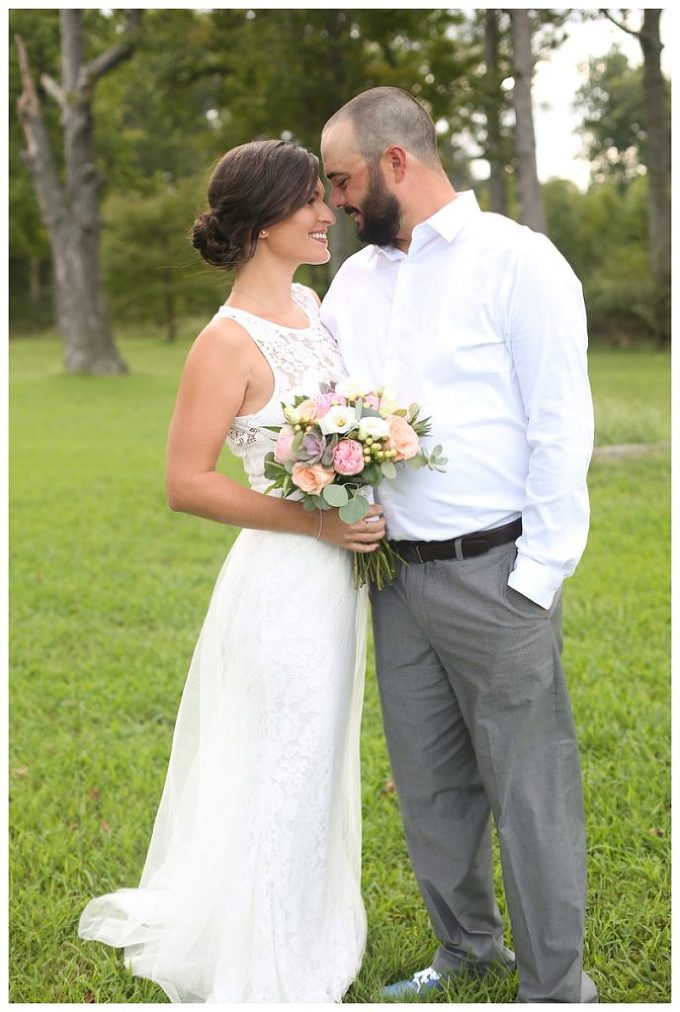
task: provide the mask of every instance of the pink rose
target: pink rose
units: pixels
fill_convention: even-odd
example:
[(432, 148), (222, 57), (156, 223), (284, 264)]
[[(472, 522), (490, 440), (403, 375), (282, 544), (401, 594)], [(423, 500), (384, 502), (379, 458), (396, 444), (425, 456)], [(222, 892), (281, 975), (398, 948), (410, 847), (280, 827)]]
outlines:
[(408, 460), (415, 456), (419, 450), (419, 443), (418, 438), (414, 430), (402, 416), (396, 415), (391, 415), (387, 419), (389, 433), (385, 448), (389, 450), (396, 450), (395, 461)]
[(343, 475), (348, 476), (357, 474), (363, 470), (364, 464), (363, 447), (358, 441), (350, 439), (343, 439), (338, 443), (333, 452), (333, 464), (336, 472)]
[(291, 445), (295, 434), (292, 426), (283, 426), (278, 435), (274, 448), (274, 459), (279, 463), (285, 463), (295, 459), (293, 454)]
[(303, 420), (310, 421), (314, 421), (317, 416), (317, 402), (312, 399), (307, 399), (299, 404), (295, 409)]
[(316, 407), (316, 418), (320, 418), (324, 416), (332, 406), (336, 405), (341, 406), (345, 406), (347, 402), (344, 396), (331, 391), (316, 399), (315, 405)]
[(322, 489), (333, 482), (335, 476), (335, 472), (318, 464), (308, 465), (301, 463), (297, 463), (293, 465), (292, 474), (292, 481), (304, 492), (319, 495)]

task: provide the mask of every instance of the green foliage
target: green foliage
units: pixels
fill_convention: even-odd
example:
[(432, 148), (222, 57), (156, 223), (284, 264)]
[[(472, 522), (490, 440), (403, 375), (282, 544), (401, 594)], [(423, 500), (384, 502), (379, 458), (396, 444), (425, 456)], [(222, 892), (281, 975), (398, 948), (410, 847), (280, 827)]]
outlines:
[(104, 204), (104, 219), (107, 225), (103, 245), (103, 262), (109, 295), (114, 314), (119, 320), (155, 321), (165, 326), (168, 340), (174, 341), (180, 319), (202, 314), (208, 318), (225, 299), (230, 283), (224, 273), (205, 264), (191, 246), (189, 234), (195, 216), (205, 205), (206, 179), (187, 178), (176, 183), (158, 183), (153, 192), (146, 194), (136, 193), (111, 195)]
[[(608, 54), (588, 60), (588, 76), (576, 95), (574, 107), (583, 112), (586, 135), (585, 151), (591, 163), (591, 175), (594, 182), (614, 181), (620, 188), (625, 188), (639, 175), (644, 173), (647, 160), (642, 66), (631, 67), (627, 57), (615, 46)], [(670, 82), (666, 80), (666, 97), (670, 124)]]
[[(120, 342), (134, 374), (121, 378), (60, 375), (60, 344), (53, 338), (12, 344), (10, 790), (11, 805), (10, 1000), (16, 1003), (134, 1003), (166, 1001), (156, 986), (129, 977), (117, 952), (76, 938), (79, 913), (90, 896), (138, 881), (162, 787), (180, 693), (211, 589), (236, 530), (167, 511), (163, 487), (163, 459), (167, 427), (189, 332), (168, 347), (162, 333), (146, 330)], [(591, 470), (592, 523), (588, 549), (565, 593), (565, 665), (580, 737), (586, 799), (590, 875), (585, 961), (607, 1003), (670, 1002), (669, 820), (669, 477), (666, 453), (640, 457), (594, 461)], [(382, 731), (370, 648), (362, 737), (363, 889), (370, 929), (366, 958), (346, 1003), (377, 1002), (380, 987), (427, 964), (436, 946), (407, 857)], [(669, 408), (669, 355), (599, 351), (590, 356), (598, 418), (605, 411), (612, 441), (629, 441), (631, 417), (637, 419), (637, 438), (655, 441), (666, 431)], [(505, 980), (463, 981), (433, 1002), (513, 1002), (518, 981), (514, 975)], [(219, 466), (238, 478), (240, 464), (225, 455)]]
[(583, 283), (591, 338), (617, 344), (627, 344), (653, 333), (655, 316), (655, 295), (649, 267), (649, 248), (647, 232), (647, 177), (639, 176), (623, 191), (612, 181), (592, 186), (584, 195), (572, 184), (563, 180), (551, 180), (543, 187), (549, 236), (570, 263)]
[[(96, 93), (94, 111), (101, 164), (105, 167), (110, 189), (122, 196), (133, 192), (149, 194), (196, 174), (207, 176), (209, 168), (222, 150), (215, 123), (209, 116), (224, 85), (221, 77), (208, 71), (215, 44), (212, 34), (210, 15), (188, 9), (151, 9), (145, 11), (138, 46), (122, 72), (108, 75), (99, 82)], [(223, 147), (240, 142), (241, 138), (232, 133)], [(245, 15), (244, 11), (233, 14), (241, 20)]]

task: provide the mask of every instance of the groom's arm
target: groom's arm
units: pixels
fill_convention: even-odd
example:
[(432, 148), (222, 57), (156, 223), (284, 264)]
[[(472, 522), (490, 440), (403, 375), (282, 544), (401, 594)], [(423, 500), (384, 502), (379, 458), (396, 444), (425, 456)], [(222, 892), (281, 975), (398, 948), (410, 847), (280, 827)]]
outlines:
[(519, 541), (517, 561), (508, 585), (547, 609), (565, 578), (573, 573), (586, 545), (589, 520), (589, 504), (586, 480), (593, 444), (593, 409), (587, 370), (587, 325), (581, 285), (568, 264), (546, 237), (530, 232), (517, 258), (507, 309), (506, 333), (527, 419), (526, 434), (530, 452), (523, 513), (523, 533)]

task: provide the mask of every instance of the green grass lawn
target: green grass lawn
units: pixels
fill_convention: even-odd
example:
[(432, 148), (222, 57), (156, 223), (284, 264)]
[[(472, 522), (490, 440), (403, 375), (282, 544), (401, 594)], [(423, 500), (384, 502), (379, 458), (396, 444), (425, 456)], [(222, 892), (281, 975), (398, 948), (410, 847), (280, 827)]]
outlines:
[[(24, 1003), (155, 1002), (167, 1000), (156, 986), (128, 976), (117, 953), (95, 943), (80, 943), (76, 931), (80, 911), (90, 896), (138, 881), (164, 777), (174, 719), (188, 663), (219, 568), (236, 531), (193, 518), (170, 514), (164, 500), (163, 471), (166, 430), (187, 340), (168, 347), (152, 336), (120, 342), (134, 372), (122, 379), (63, 376), (58, 345), (47, 339), (15, 341), (11, 347), (11, 884), (10, 909), (11, 1001)], [(592, 525), (588, 549), (565, 593), (565, 664), (581, 741), (588, 819), (590, 898), (585, 961), (607, 1002), (670, 1002), (669, 819), (669, 461), (664, 449), (643, 456), (593, 462), (591, 471)], [(382, 735), (371, 651), (363, 729), (364, 893), (370, 923), (365, 965), (345, 1001), (372, 1002), (381, 984), (425, 966), (436, 946), (408, 863)], [(654, 352), (593, 352), (591, 369), (601, 443), (667, 442), (669, 431), (669, 357)], [(513, 979), (461, 985), (442, 998), (460, 1002), (512, 1002), (518, 981)], [(237, 474), (239, 467), (226, 456), (221, 466)]]

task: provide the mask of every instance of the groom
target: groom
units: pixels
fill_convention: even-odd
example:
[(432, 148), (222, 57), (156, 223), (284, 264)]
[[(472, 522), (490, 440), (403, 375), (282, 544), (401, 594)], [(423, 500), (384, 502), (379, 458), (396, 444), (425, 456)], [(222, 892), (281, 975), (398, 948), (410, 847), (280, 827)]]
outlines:
[(580, 283), (550, 240), (502, 216), (481, 212), (472, 192), (456, 193), (440, 165), (433, 122), (408, 92), (380, 86), (348, 101), (326, 124), (320, 141), (325, 172), (332, 185), (332, 203), (354, 217), (359, 238), (369, 244), (341, 266), (322, 305), (322, 320), (338, 339), (350, 374), (393, 386), (402, 403), (418, 402), (432, 418), (432, 435), (449, 459), (446, 473), (406, 471), (380, 496), (393, 545), (405, 561), (393, 586), (372, 595), (378, 678), (388, 747), (411, 859), (440, 946), (432, 965), (384, 991), (394, 998), (431, 991), (457, 975), (514, 966), (514, 954), (503, 946), (503, 928), (493, 891), (490, 813), (497, 827), (522, 1002), (597, 1002), (596, 986), (582, 970), (586, 876), (581, 774), (571, 707), (560, 660), (562, 583), (575, 569), (586, 543), (589, 514), (586, 478), (592, 447), (593, 415), (586, 366), (586, 321)]

